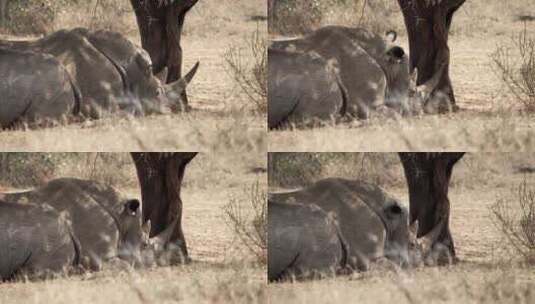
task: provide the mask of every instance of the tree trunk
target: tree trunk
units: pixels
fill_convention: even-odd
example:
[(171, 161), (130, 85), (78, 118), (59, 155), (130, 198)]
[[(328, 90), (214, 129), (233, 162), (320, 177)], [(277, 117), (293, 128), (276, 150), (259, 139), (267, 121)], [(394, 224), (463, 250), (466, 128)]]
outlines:
[(424, 236), (439, 224), (443, 225), (437, 238), (431, 246), (432, 249), (446, 248), (445, 254), (437, 257), (437, 263), (442, 264), (455, 260), (455, 247), (449, 228), (450, 208), (450, 204), (448, 196), (449, 185), (453, 167), (457, 161), (463, 157), (464, 153), (399, 153), (403, 166), (409, 190), (410, 212), (410, 224), (418, 219), (418, 237)]
[(184, 257), (187, 259), (188, 255), (187, 247), (181, 223), (182, 215), (182, 201), (180, 195), (181, 187), (184, 176), (185, 169), (188, 163), (195, 157), (197, 153), (140, 153), (132, 152), (131, 155), (135, 163), (137, 174), (141, 189), (142, 203), (142, 211), (143, 221), (151, 220), (151, 226), (150, 237), (154, 236), (165, 230), (165, 228), (177, 218), (176, 230), (171, 235), (170, 242), (177, 244), (181, 250)]
[(410, 65), (411, 73), (416, 67), (418, 72), (417, 85), (426, 85), (426, 103), (433, 101), (438, 101), (438, 112), (445, 112), (451, 109), (457, 110), (454, 92), (449, 75), (450, 54), (450, 50), (448, 46), (448, 37), (453, 15), (462, 5), (466, 0), (397, 0), (403, 13), (406, 27), (408, 33), (410, 53)]
[[(168, 70), (166, 83), (170, 83), (180, 79), (182, 72), (182, 60), (181, 35), (186, 14), (199, 0), (176, 0), (172, 1), (142, 0), (130, 0), (134, 9), (138, 26), (140, 33), (142, 46), (149, 54), (152, 61), (154, 74), (161, 72), (166, 66)], [(182, 96), (187, 110), (187, 93), (184, 91)]]

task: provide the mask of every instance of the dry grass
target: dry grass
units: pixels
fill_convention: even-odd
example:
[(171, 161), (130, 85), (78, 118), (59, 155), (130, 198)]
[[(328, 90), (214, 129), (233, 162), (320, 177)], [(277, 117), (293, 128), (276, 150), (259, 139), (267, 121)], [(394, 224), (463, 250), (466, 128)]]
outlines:
[(0, 285), (0, 302), (8, 304), (21, 303), (21, 298), (26, 303), (267, 303), (263, 271), (253, 266), (245, 267), (241, 264), (225, 265), (210, 263), (193, 263), (192, 265), (135, 272), (112, 272), (100, 273), (83, 277), (75, 277), (50, 281)]
[[(447, 267), (424, 267), (403, 271), (377, 266), (369, 272), (355, 274), (351, 276), (319, 281), (296, 283), (269, 284), (269, 295), (271, 303), (349, 303), (358, 299), (359, 303), (508, 303), (530, 303), (535, 301), (535, 274), (532, 269), (521, 264), (523, 259), (515, 253), (514, 249), (506, 240), (498, 227), (493, 224), (493, 216), (490, 208), (503, 193), (508, 193), (524, 179), (526, 168), (535, 168), (535, 155), (531, 153), (468, 153), (454, 168), (450, 191), (451, 211), (451, 229), (460, 263)], [(400, 198), (405, 205), (409, 201), (406, 186), (382, 185), (389, 192)], [(368, 162), (383, 162), (392, 158), (393, 154), (384, 154), (382, 158), (368, 158)], [(402, 166), (396, 166), (392, 174), (403, 176)], [(370, 168), (381, 168), (381, 164), (369, 164)], [(530, 188), (533, 187), (532, 179), (528, 179)], [(346, 167), (355, 165), (349, 162)]]
[[(514, 96), (493, 69), (491, 55), (496, 49), (497, 45), (511, 45), (511, 37), (524, 29), (523, 22), (518, 21), (520, 15), (535, 15), (535, 3), (527, 0), (507, 1), (492, 0), (483, 2), (475, 1), (467, 1), (454, 17), (450, 39), (451, 59), (450, 73), (458, 104), (462, 110), (454, 114), (435, 116), (421, 116), (404, 119), (388, 119), (379, 117), (368, 121), (356, 121), (352, 123), (305, 130), (290, 130), (269, 132), (268, 149), (274, 151), (397, 151), (403, 150), (422, 151), (464, 150), (469, 151), (533, 151), (535, 147), (533, 140), (533, 115), (521, 113), (522, 108)], [(398, 30), (400, 44), (408, 50), (408, 44), (401, 14), (397, 9), (383, 19), (385, 24), (391, 24), (393, 28)], [(348, 10), (343, 14), (349, 14), (347, 19), (342, 13), (339, 18), (324, 18), (320, 25), (337, 24), (355, 26), (361, 15), (353, 10)], [(535, 32), (533, 22), (528, 22), (527, 34), (532, 36)]]
[(380, 152), (399, 151), (501, 151), (505, 152), (526, 151), (531, 151), (535, 150), (533, 116), (511, 113), (478, 113), (474, 111), (466, 111), (459, 113), (437, 116), (427, 116), (408, 118), (401, 120), (372, 120), (365, 122), (357, 122), (353, 125), (339, 125), (322, 128), (303, 130), (290, 130), (269, 132), (268, 146), (270, 151), (299, 151), (322, 152), (351, 151), (376, 151)]

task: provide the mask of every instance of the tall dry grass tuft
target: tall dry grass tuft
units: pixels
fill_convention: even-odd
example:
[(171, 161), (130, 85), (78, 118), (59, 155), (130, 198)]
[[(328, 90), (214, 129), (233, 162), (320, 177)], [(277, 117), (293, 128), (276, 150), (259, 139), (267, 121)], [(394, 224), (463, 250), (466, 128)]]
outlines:
[(498, 227), (517, 252), (523, 257), (524, 261), (531, 265), (535, 264), (535, 189), (529, 185), (525, 178), (522, 183), (518, 186), (517, 193), (516, 202), (505, 199), (501, 199), (491, 206), (491, 210), (494, 215), (495, 221)]
[(498, 75), (508, 87), (511, 92), (523, 106), (524, 111), (532, 113), (535, 112), (535, 37), (529, 34), (527, 30), (527, 24), (526, 22), (523, 31), (513, 37), (512, 41), (512, 45), (499, 45), (496, 50), (490, 55)]
[(306, 186), (324, 178), (337, 177), (351, 179), (358, 179), (377, 184), (381, 186), (403, 186), (405, 182), (398, 157), (395, 153), (331, 153), (269, 153), (268, 157), (269, 175), (269, 185), (272, 187), (278, 187), (289, 188)]
[[(244, 42), (236, 45), (232, 45), (224, 54), (224, 59), (227, 65), (227, 71), (241, 89), (247, 96), (249, 100), (254, 106), (255, 111), (259, 113), (267, 113), (267, 44), (265, 40), (265, 35), (258, 27)], [(252, 61), (245, 60), (252, 57)]]
[(8, 15), (4, 30), (8, 33), (22, 35), (41, 35), (65, 28), (84, 27), (92, 29), (102, 29), (118, 31), (124, 33), (131, 33), (137, 30), (131, 6), (129, 1), (99, 0), (84, 1), (76, 0), (22, 0), (20, 1), (10, 1), (8, 8)]
[(132, 161), (128, 153), (0, 153), (0, 184), (9, 187), (17, 188), (36, 187), (41, 185), (53, 179), (63, 177), (73, 177), (100, 181), (112, 186), (127, 187), (137, 186), (137, 179)]
[(340, 24), (357, 27), (364, 27), (378, 33), (384, 33), (389, 30), (393, 29), (398, 31), (402, 29), (401, 14), (397, 2), (388, 0), (315, 0), (311, 1), (303, 0), (279, 0), (273, 2), (270, 12), (268, 12), (269, 24), (269, 31), (271, 34), (294, 35), (305, 34), (319, 27), (331, 24)]
[(229, 226), (234, 232), (244, 246), (256, 257), (258, 262), (262, 264), (267, 264), (267, 198), (265, 190), (258, 181), (251, 186), (245, 189), (250, 199), (246, 204), (250, 205), (244, 207), (244, 203), (235, 198), (230, 198), (229, 202), (222, 208), (226, 216), (225, 220)]

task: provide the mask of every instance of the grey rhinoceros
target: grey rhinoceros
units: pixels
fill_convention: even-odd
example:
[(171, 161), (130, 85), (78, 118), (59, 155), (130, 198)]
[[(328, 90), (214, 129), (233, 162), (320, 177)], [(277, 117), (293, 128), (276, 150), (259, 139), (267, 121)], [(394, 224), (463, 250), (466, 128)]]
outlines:
[(345, 115), (347, 98), (347, 91), (340, 78), (338, 68), (324, 59), (319, 55), (312, 52), (304, 53), (268, 48), (268, 100), (268, 128), (275, 128), (290, 124), (298, 126), (311, 125), (323, 122), (334, 121)]
[(59, 212), (47, 205), (38, 205), (28, 204), (24, 205), (0, 201), (0, 281), (14, 279), (17, 275), (45, 277), (57, 273), (67, 272), (73, 266), (78, 264), (80, 256), (80, 245), (74, 234), (68, 214)]
[(388, 259), (399, 265), (407, 265), (411, 262), (409, 258), (410, 235), (407, 210), (399, 202), (377, 186), (366, 182), (341, 179), (337, 178), (329, 178), (317, 182), (310, 186), (296, 191), (281, 193), (271, 193), (268, 199), (284, 203), (295, 203), (307, 205), (316, 205), (328, 213), (332, 213), (336, 218), (343, 238), (347, 244), (347, 266), (354, 270), (367, 270), (372, 262), (384, 258)]
[[(81, 245), (80, 262), (83, 267), (94, 270), (100, 270), (105, 262), (120, 259), (136, 266), (147, 266), (146, 256), (154, 256), (154, 251), (162, 250), (170, 235), (171, 226), (158, 235), (149, 240), (147, 235), (150, 228), (142, 224), (140, 202), (135, 199), (127, 199), (116, 189), (100, 182), (71, 178), (61, 178), (49, 182), (43, 186), (30, 191), (14, 193), (5, 193), (1, 195), (5, 201), (21, 204), (49, 205), (58, 212), (66, 213), (71, 218), (73, 234)], [(159, 248), (153, 248), (156, 244)]]
[[(181, 95), (187, 84), (193, 79), (198, 67), (198, 63), (182, 78), (171, 84), (163, 84), (152, 73), (152, 65), (149, 56), (146, 51), (132, 43), (120, 34), (108, 31), (91, 31), (79, 28), (71, 30), (61, 30), (45, 37), (34, 41), (0, 41), (0, 48), (26, 52), (32, 52), (52, 55), (61, 63), (72, 79), (72, 83), (81, 93), (80, 103), (74, 106), (80, 109), (79, 114), (85, 117), (98, 118), (111, 113), (120, 111), (138, 115), (145, 115), (155, 113), (175, 112), (183, 109)], [(1, 100), (0, 104), (15, 104), (17, 100), (12, 98), (8, 100)], [(66, 114), (70, 112), (68, 107), (64, 107), (54, 110)], [(2, 105), (0, 112), (12, 112), (11, 108)], [(16, 72), (11, 78), (17, 78)]]
[(284, 203), (268, 200), (268, 278), (270, 282), (274, 281), (292, 279), (310, 279), (337, 274), (345, 268), (347, 256), (347, 245), (338, 226), (338, 221), (316, 205), (312, 204)]
[[(409, 70), (408, 57), (403, 48), (394, 44), (397, 34), (391, 30), (384, 37), (361, 28), (352, 28), (340, 26), (326, 26), (300, 38), (271, 41), (269, 49), (283, 49), (289, 51), (307, 53), (314, 52), (321, 56), (328, 62), (333, 62), (339, 69), (340, 78), (347, 91), (347, 99), (346, 112), (349, 117), (368, 118), (372, 110), (387, 107), (404, 114), (410, 112), (409, 100), (411, 80)], [(289, 98), (288, 102), (294, 102)]]

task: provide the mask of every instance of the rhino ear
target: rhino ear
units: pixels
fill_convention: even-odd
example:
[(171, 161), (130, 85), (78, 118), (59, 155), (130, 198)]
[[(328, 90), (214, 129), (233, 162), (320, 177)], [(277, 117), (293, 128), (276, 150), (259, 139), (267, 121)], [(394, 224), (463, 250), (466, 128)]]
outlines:
[(418, 220), (415, 220), (411, 225), (410, 223), (409, 229), (409, 233), (416, 238), (419, 226)]
[(162, 246), (162, 248), (169, 243), (169, 241), (178, 222), (178, 218), (176, 218), (167, 228), (157, 235), (152, 238), (152, 241), (160, 246)]
[(128, 212), (130, 214), (134, 216), (137, 215), (139, 210), (140, 204), (139, 200), (135, 199), (130, 199), (132, 200), (128, 200), (124, 205), (124, 210)]
[(429, 253), (429, 252), (439, 236), (445, 223), (444, 219), (443, 219), (439, 221), (439, 222), (433, 229), (419, 239), (419, 242), (424, 253), (425, 254)]
[(148, 220), (142, 225), (142, 229), (143, 233), (147, 234), (148, 235), (150, 234), (151, 228), (151, 221), (150, 219)]
[(393, 204), (385, 208), (385, 212), (388, 219), (394, 219), (399, 217), (403, 212), (402, 208), (398, 205), (397, 204)]
[(150, 77), (152, 74), (152, 65), (150, 61), (146, 61), (148, 60), (141, 54), (137, 54), (135, 57), (135, 61), (136, 63), (140, 68), (146, 77)]
[(417, 85), (418, 74), (418, 70), (419, 69), (415, 68), (414, 69), (410, 75), (410, 87), (414, 90), (416, 89)]
[(386, 32), (385, 37), (386, 35), (386, 40), (392, 43), (396, 41), (397, 37), (397, 32), (393, 30), (390, 30)]
[(177, 96), (181, 95), (187, 86), (191, 81), (195, 75), (198, 69), (200, 62), (197, 62), (193, 67), (185, 76), (178, 80), (172, 83), (163, 86), (167, 94), (173, 93), (177, 95)]

